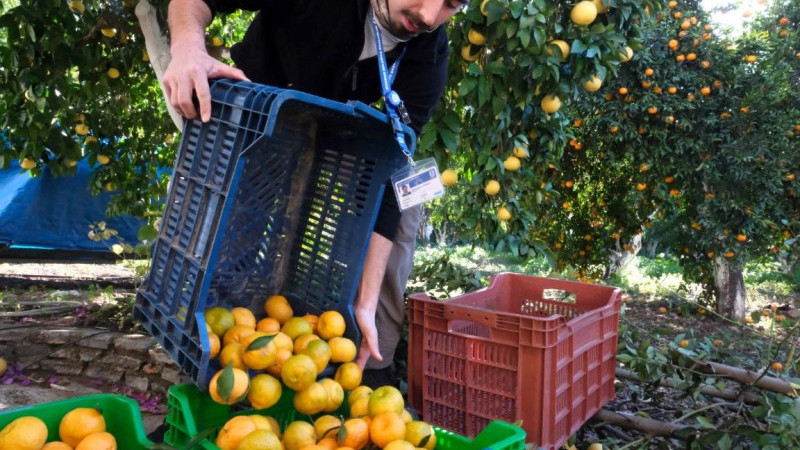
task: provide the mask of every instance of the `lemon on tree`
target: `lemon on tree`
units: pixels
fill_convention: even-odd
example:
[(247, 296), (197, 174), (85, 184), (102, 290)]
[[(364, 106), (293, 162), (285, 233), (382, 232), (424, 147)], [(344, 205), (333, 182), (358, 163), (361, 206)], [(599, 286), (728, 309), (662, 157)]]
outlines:
[(507, 221), (511, 219), (512, 218), (511, 214), (506, 207), (502, 206), (500, 206), (497, 211), (497, 216), (499, 220), (503, 221)]
[(480, 52), (474, 53), (472, 53), (471, 44), (463, 47), (462, 47), (461, 51), (461, 55), (463, 59), (469, 62), (476, 61), (480, 55)]
[(515, 171), (519, 169), (521, 165), (521, 163), (520, 159), (515, 156), (512, 155), (505, 159), (503, 164), (505, 169), (509, 171)]
[(580, 26), (590, 25), (596, 18), (598, 13), (597, 7), (594, 2), (590, 0), (584, 0), (577, 3), (570, 12), (570, 17), (573, 23)]
[(518, 146), (513, 149), (513, 155), (518, 158), (523, 159), (521, 158), (526, 158), (529, 156), (528, 151), (525, 147), (519, 146)]
[(546, 50), (549, 56), (555, 56), (555, 53), (553, 47), (558, 47), (561, 52), (561, 60), (565, 61), (568, 59), (570, 51), (570, 44), (563, 40), (553, 40), (548, 43)]
[(441, 181), (444, 186), (452, 186), (457, 184), (458, 179), (458, 175), (454, 170), (450, 169), (445, 169), (441, 174)]
[(599, 77), (597, 75), (593, 75), (591, 78), (584, 83), (584, 87), (587, 91), (592, 92), (599, 90), (602, 85), (603, 80)]
[(478, 45), (478, 46), (483, 45), (486, 41), (486, 36), (474, 28), (469, 31), (467, 36), (468, 40), (471, 44)]
[(118, 69), (111, 67), (113, 68), (109, 68), (106, 73), (109, 78), (114, 79), (118, 78), (120, 75), (120, 73)]
[(631, 60), (634, 54), (634, 52), (632, 48), (628, 46), (626, 46), (620, 54), (621, 60), (623, 62), (627, 62)]
[(498, 181), (494, 180), (489, 180), (491, 181), (488, 181), (484, 188), (485, 193), (492, 196), (497, 194), (500, 190), (500, 185)]
[(549, 94), (545, 95), (541, 101), (540, 105), (545, 112), (549, 114), (552, 114), (559, 110), (561, 106), (561, 102), (560, 98), (555, 95)]

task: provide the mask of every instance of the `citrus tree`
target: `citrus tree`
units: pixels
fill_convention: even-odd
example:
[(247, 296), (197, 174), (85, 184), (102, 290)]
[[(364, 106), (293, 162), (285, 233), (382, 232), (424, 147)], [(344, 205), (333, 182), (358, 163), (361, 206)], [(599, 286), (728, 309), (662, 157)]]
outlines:
[(575, 119), (569, 129), (576, 137), (562, 163), (562, 185), (570, 208), (548, 214), (547, 239), (561, 247), (562, 259), (590, 277), (600, 276), (611, 255), (637, 251), (633, 243), (644, 231), (667, 251), (678, 256), (688, 280), (702, 282), (709, 297), (715, 299), (720, 312), (739, 319), (744, 316), (743, 262), (773, 253), (791, 261), (797, 256), (795, 240), (800, 222), (800, 204), (796, 196), (800, 154), (800, 105), (798, 99), (800, 63), (795, 6), (779, 2), (769, 14), (753, 22), (743, 35), (734, 39), (717, 35), (695, 1), (672, 1), (645, 38), (638, 54), (596, 95), (586, 95), (574, 108)]
[[(21, 168), (36, 176), (46, 169), (57, 176), (74, 173), (77, 161), (86, 160), (94, 169), (90, 181), (93, 191), (113, 191), (107, 213), (111, 215), (125, 213), (153, 219), (158, 216), (175, 155), (179, 130), (169, 114), (156, 74), (169, 60), (169, 54), (149, 55), (142, 30), (153, 29), (157, 38), (165, 36), (166, 0), (52, 0), (30, 1), (4, 0), (0, 7), (0, 131), (5, 145), (0, 145), (0, 167), (8, 168), (13, 160), (19, 160)], [(248, 15), (238, 13), (229, 20), (217, 19), (209, 29), (207, 42), (214, 54), (224, 56), (225, 41), (242, 36)], [(148, 225), (142, 237), (153, 236), (154, 229)], [(140, 14), (143, 9), (152, 13), (146, 16)], [(144, 17), (142, 24), (137, 14)]]
[(444, 100), (421, 135), (418, 149), (421, 153), (434, 155), (445, 172), (445, 181), (454, 186), (431, 209), (431, 222), (436, 228), (453, 230), (451, 237), (521, 255), (536, 253), (549, 254), (550, 244), (540, 233), (547, 220), (545, 212), (562, 206), (564, 193), (556, 181), (571, 134), (569, 127), (572, 118), (561, 105), (579, 100), (585, 93), (583, 86), (588, 81), (596, 91), (604, 81), (611, 80), (620, 68), (642, 45), (639, 29), (655, 18), (660, 3), (624, 0), (547, 2), (543, 0), (484, 0), (456, 16), (450, 27), (451, 49), (450, 72)]
[(22, 168), (36, 175), (46, 168), (57, 176), (74, 172), (77, 161), (85, 158), (95, 168), (90, 185), (95, 192), (105, 189), (116, 192), (109, 208), (111, 215), (126, 212), (142, 217), (157, 209), (154, 201), (165, 191), (166, 181), (159, 173), (171, 165), (174, 157), (174, 125), (166, 117), (164, 101), (158, 90), (133, 11), (132, 1), (86, 1), (43, 0), (35, 2), (6, 3), (0, 17), (0, 127), (5, 133), (6, 145), (0, 148), (0, 165), (6, 169), (13, 159), (19, 159)]

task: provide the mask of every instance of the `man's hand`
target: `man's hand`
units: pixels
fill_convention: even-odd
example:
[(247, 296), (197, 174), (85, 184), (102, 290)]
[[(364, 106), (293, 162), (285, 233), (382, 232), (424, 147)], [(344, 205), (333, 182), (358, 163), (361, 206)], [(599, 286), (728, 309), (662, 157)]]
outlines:
[(201, 0), (172, 0), (169, 5), (168, 16), (171, 44), (171, 60), (163, 78), (163, 86), (167, 99), (177, 112), (189, 119), (198, 119), (198, 112), (194, 102), (194, 94), (198, 99), (199, 115), (203, 122), (210, 120), (211, 113), (210, 92), (208, 79), (224, 77), (241, 80), (248, 80), (243, 72), (227, 65), (211, 57), (206, 50), (204, 39), (205, 28), (211, 23), (212, 15), (207, 5)]
[(378, 361), (382, 361), (383, 359), (379, 349), (378, 333), (375, 322), (375, 309), (368, 307), (364, 308), (356, 305), (355, 310), (356, 321), (362, 333), (362, 337), (361, 344), (356, 362), (363, 370), (370, 356)]
[(163, 83), (166, 95), (172, 105), (180, 114), (189, 119), (198, 119), (198, 113), (192, 96), (196, 94), (199, 107), (199, 116), (203, 122), (209, 121), (211, 114), (210, 91), (208, 79), (225, 77), (240, 80), (248, 80), (242, 71), (221, 62), (210, 56), (205, 49), (172, 47), (172, 58), (163, 78)]

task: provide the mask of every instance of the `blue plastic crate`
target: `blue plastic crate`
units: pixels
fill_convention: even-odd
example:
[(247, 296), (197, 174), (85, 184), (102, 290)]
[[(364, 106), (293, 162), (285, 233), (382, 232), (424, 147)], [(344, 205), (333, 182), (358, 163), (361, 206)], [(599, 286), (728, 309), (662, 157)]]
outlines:
[[(182, 137), (159, 234), (153, 248), (151, 268), (146, 281), (138, 291), (133, 314), (157, 340), (198, 386), (205, 388), (219, 365), (210, 359), (208, 336), (202, 320), (203, 311), (212, 306), (249, 307), (258, 317), (264, 316), (263, 303), (272, 293), (285, 294), (297, 314), (336, 309), (346, 318), (347, 336), (359, 343), (360, 337), (352, 309), (363, 261), (387, 180), (408, 161), (395, 142), (387, 117), (372, 107), (356, 102), (344, 104), (303, 93), (249, 83), (218, 80), (211, 85), (212, 117), (211, 122), (187, 121)], [(415, 143), (413, 131), (406, 129), (408, 143)]]

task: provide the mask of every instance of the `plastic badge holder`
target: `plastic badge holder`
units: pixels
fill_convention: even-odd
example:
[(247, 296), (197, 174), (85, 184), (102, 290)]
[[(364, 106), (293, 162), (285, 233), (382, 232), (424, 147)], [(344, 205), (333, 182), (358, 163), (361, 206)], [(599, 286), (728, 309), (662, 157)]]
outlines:
[[(263, 303), (270, 295), (279, 293), (287, 297), (297, 315), (335, 309), (342, 313), (346, 321), (346, 336), (358, 343), (360, 339), (352, 308), (368, 242), (388, 179), (408, 161), (397, 145), (385, 115), (362, 103), (340, 103), (302, 93), (243, 82), (220, 80), (211, 85), (212, 117), (211, 122), (188, 121), (183, 133), (158, 238), (153, 246), (152, 262), (147, 279), (138, 292), (133, 314), (196, 383), (203, 389), (220, 366), (208, 357), (210, 348), (202, 313), (211, 306), (248, 307), (259, 317), (264, 316)], [(407, 129), (409, 142), (415, 142), (412, 131)]]
[(408, 373), (408, 398), (427, 422), (469, 437), (474, 436), (492, 420), (521, 421), (529, 443), (552, 449), (559, 447), (606, 403), (614, 398), (614, 385), (621, 290), (612, 287), (507, 273), (495, 276), (486, 288), (442, 301), (432, 300), (425, 294), (416, 294), (409, 297), (409, 350)]

